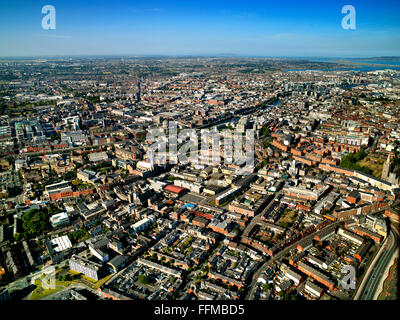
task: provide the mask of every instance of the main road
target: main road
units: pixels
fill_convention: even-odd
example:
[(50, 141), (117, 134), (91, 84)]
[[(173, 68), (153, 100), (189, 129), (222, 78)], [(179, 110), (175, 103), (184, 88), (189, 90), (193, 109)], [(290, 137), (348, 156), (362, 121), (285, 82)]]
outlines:
[(391, 239), (386, 240), (392, 240), (392, 244), (390, 248), (385, 250), (373, 268), (373, 269), (364, 286), (360, 295), (359, 300), (373, 300), (373, 298), (386, 269), (387, 266), (398, 245), (398, 238), (397, 233), (392, 230), (390, 233)]

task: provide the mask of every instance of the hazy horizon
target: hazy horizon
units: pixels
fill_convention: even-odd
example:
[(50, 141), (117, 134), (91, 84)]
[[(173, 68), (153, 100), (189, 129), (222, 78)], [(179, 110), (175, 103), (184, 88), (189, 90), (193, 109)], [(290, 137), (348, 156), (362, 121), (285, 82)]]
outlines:
[(377, 59), (391, 59), (400, 60), (400, 56), (361, 56), (357, 57), (353, 56), (349, 57), (339, 56), (267, 56), (224, 54), (194, 54), (190, 55), (182, 54), (176, 54), (172, 55), (164, 54), (143, 54), (139, 55), (135, 54), (87, 54), (65, 55), (59, 54), (61, 55), (48, 55), (26, 56), (22, 55), (18, 56), (0, 56), (0, 60), (14, 59), (19, 60), (28, 59), (26, 60), (37, 59), (62, 59), (85, 58), (110, 58), (108, 59), (117, 58), (156, 58), (160, 59), (165, 58), (189, 58), (187, 59), (196, 58), (232, 58), (277, 59), (302, 59), (306, 60), (319, 59), (325, 59), (330, 60), (343, 59), (347, 60), (358, 59), (368, 60)]

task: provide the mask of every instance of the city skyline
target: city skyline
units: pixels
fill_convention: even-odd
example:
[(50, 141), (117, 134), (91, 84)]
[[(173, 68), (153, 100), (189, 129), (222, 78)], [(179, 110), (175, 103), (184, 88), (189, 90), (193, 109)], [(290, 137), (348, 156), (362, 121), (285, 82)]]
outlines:
[(256, 300), (270, 304), (277, 300), (397, 300), (398, 273), (394, 270), (399, 237), (397, 227), (400, 220), (400, 134), (399, 67), (372, 63), (331, 62), (288, 59), (183, 58), (71, 59), (0, 61), (0, 299), (5, 300), (135, 300), (199, 301), (204, 300)]

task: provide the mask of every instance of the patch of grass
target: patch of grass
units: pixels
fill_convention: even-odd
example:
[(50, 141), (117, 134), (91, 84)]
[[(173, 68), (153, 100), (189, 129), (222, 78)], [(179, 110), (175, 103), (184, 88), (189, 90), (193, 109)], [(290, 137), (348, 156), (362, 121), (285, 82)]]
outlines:
[(368, 157), (367, 157), (356, 163), (362, 167), (366, 167), (372, 170), (372, 175), (376, 176), (374, 177), (380, 178), (382, 174), (383, 166), (383, 165), (385, 161), (383, 160), (374, 161), (372, 160)]
[(42, 285), (42, 283), (38, 278), (35, 282), (36, 287), (34, 291), (32, 293), (31, 300), (38, 300), (43, 298), (48, 295), (58, 291), (62, 289), (63, 288), (57, 287), (54, 289), (44, 289)]
[(340, 167), (352, 170), (355, 170), (360, 171), (367, 174), (372, 174), (373, 170), (367, 166), (364, 166), (360, 165), (360, 162), (365, 159), (367, 155), (364, 149), (361, 149), (359, 152), (355, 153), (350, 153), (345, 156), (344, 156), (339, 165)]
[(113, 275), (111, 274), (107, 276), (102, 279), (101, 279), (94, 284), (93, 289), (97, 289), (109, 280)]
[(294, 210), (286, 209), (282, 216), (281, 217), (278, 222), (278, 225), (280, 225), (283, 227), (288, 228), (294, 221), (297, 215), (297, 212)]
[(81, 278), (94, 284), (95, 282), (96, 284), (96, 280), (89, 277), (85, 275), (82, 275)]
[[(92, 289), (97, 289), (110, 279), (113, 275), (114, 274), (111, 274), (97, 281), (91, 278), (84, 275), (81, 275), (81, 279), (85, 281), (86, 282), (81, 281), (82, 282), (86, 285), (88, 284), (87, 282), (89, 282)], [(76, 281), (79, 282), (79, 280)]]
[(77, 230), (69, 234), (70, 239), (73, 244), (77, 244), (78, 243), (86, 240), (90, 238), (90, 234), (83, 228), (79, 230)]

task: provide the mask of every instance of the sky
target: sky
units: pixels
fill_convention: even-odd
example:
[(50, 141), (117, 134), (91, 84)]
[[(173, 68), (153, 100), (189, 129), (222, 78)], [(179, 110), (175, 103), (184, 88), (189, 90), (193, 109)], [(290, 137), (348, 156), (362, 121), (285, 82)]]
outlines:
[[(355, 57), (400, 56), (400, 1), (396, 0), (296, 0), (265, 1), (243, 0), (239, 1), (233, 0), (174, 0), (164, 1), (142, 0), (83, 0), (79, 1), (73, 0), (0, 0), (0, 57), (29, 56), (119, 55), (133, 56), (138, 55), (221, 55), (289, 57)], [(56, 30), (46, 30), (42, 29), (42, 8), (46, 5), (52, 5), (56, 10)], [(347, 15), (341, 13), (344, 5), (353, 5), (356, 13), (356, 30), (342, 29), (342, 19)]]

